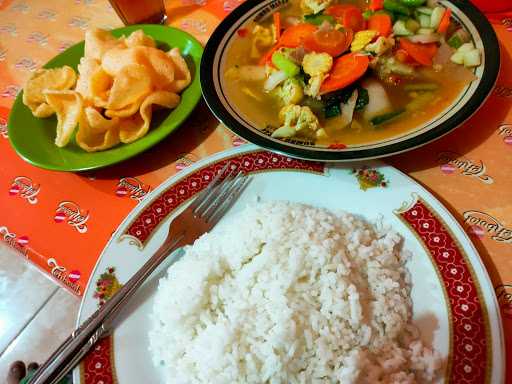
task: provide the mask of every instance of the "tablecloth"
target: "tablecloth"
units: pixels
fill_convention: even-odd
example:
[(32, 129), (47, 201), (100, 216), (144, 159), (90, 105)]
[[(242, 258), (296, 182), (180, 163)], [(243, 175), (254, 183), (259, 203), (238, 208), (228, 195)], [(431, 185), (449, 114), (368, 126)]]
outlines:
[[(181, 128), (149, 151), (123, 163), (101, 170), (83, 173), (59, 173), (36, 168), (26, 163), (15, 154), (8, 141), (7, 120), (10, 108), (28, 75), (56, 54), (82, 39), (85, 29), (94, 26), (109, 29), (122, 26), (107, 0), (50, 0), (46, 1), (0, 0), (0, 238), (76, 294), (81, 295), (99, 255), (112, 233), (131, 209), (164, 180), (201, 158), (244, 142), (216, 121), (203, 102)], [(437, 141), (413, 151), (385, 160), (417, 180), (443, 202), (465, 228), (478, 249), (492, 279), (503, 317), (508, 355), (508, 367), (512, 365), (512, 15), (512, 12), (487, 15), (498, 35), (501, 51), (501, 69), (495, 89), (476, 114), (461, 127)], [(241, 0), (172, 0), (165, 2), (170, 24), (189, 32), (204, 44), (220, 20), (239, 4)]]

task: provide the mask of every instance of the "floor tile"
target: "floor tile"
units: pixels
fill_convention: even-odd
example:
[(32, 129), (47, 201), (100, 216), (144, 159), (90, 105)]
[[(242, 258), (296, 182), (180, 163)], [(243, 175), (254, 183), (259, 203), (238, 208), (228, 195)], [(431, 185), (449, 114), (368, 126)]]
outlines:
[(9, 367), (11, 363), (17, 360), (28, 362), (34, 361), (40, 363), (44, 362), (48, 357), (65, 339), (71, 332), (74, 328), (76, 319), (78, 313), (80, 302), (79, 298), (66, 291), (62, 288), (58, 288), (46, 304), (27, 326), (19, 336), (11, 343), (0, 358), (0, 383), (5, 378)]
[(22, 256), (0, 241), (0, 355), (10, 343), (33, 317), (41, 307), (56, 290), (59, 287)]

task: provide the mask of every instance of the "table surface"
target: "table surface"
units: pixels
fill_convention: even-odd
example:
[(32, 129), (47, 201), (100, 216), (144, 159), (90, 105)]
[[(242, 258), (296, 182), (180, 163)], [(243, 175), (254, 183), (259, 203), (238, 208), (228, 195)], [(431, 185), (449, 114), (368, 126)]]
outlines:
[[(9, 144), (6, 123), (14, 98), (28, 76), (52, 57), (83, 38), (84, 30), (94, 26), (109, 29), (122, 25), (107, 0), (78, 0), (18, 1), (0, 0), (0, 151), (2, 158), (0, 169), (0, 238), (19, 251), (35, 264), (77, 295), (82, 294), (94, 265), (109, 237), (127, 214), (147, 193), (173, 174), (201, 158), (243, 142), (215, 120), (204, 104), (199, 104), (197, 112), (176, 132), (149, 151), (124, 163), (102, 170), (80, 174), (51, 172), (33, 167), (19, 159)], [(512, 244), (512, 155), (512, 12), (488, 15), (498, 35), (501, 47), (501, 69), (496, 88), (487, 101), (472, 118), (461, 127), (437, 141), (419, 149), (386, 160), (425, 186), (445, 205), (467, 230), (478, 249), (493, 281), (503, 314), (509, 361), (512, 365), (512, 259), (510, 255)], [(172, 0), (166, 2), (170, 25), (186, 30), (204, 44), (220, 20), (242, 1), (238, 0)], [(87, 219), (79, 225), (73, 221), (57, 223), (54, 219), (57, 207), (64, 202), (73, 202), (78, 214)], [(129, 194), (118, 193), (129, 182), (136, 192)], [(20, 193), (15, 186), (25, 185)]]

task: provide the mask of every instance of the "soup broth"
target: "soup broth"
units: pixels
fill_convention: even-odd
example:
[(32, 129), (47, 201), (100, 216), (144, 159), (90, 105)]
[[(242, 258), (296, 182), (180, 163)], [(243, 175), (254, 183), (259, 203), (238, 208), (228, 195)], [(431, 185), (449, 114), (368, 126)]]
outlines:
[[(331, 17), (330, 9), (341, 5), (341, 9), (358, 9), (361, 15), (367, 4), (360, 2), (329, 2), (330, 6), (314, 15), (306, 12), (304, 2), (294, 0), (286, 7), (278, 11), (279, 33), (275, 34), (276, 16), (272, 15), (265, 20), (246, 26), (230, 44), (224, 66), (224, 86), (229, 100), (236, 100), (236, 106), (245, 117), (263, 131), (283, 140), (300, 140), (309, 145), (329, 146), (335, 144), (354, 146), (380, 142), (408, 133), (432, 119), (453, 103), (464, 88), (473, 78), (467, 66), (454, 63), (450, 59), (458, 51), (446, 43), (455, 32), (463, 36), (459, 26), (452, 21), (449, 30), (425, 35), (397, 36), (396, 21), (389, 33), (374, 34), (369, 20), (365, 20), (358, 26), (346, 25), (346, 18)], [(321, 19), (305, 27), (314, 34), (323, 33), (328, 36), (339, 34), (346, 39), (344, 49), (330, 59), (326, 51), (332, 52), (330, 47), (323, 51), (324, 44), (317, 44), (319, 49), (311, 49), (307, 34), (301, 38), (295, 36), (296, 46), (291, 43), (281, 45), (280, 41), (289, 37), (288, 31), (297, 31), (315, 17)], [(309, 59), (319, 62), (318, 71), (324, 63), (320, 60), (329, 59), (328, 71), (319, 75), (322, 82), (316, 94), (312, 82), (318, 72), (305, 62)], [(413, 60), (414, 49), (428, 49), (432, 52), (429, 65)], [(292, 83), (301, 87), (302, 96), (290, 102), (282, 97)], [(313, 113), (317, 121), (305, 128), (300, 126), (302, 117), (296, 117), (304, 111)], [(350, 68), (352, 58), (366, 62), (363, 73), (350, 81), (350, 76), (360, 68)], [(373, 35), (359, 52), (353, 46), (364, 33)], [(372, 52), (372, 47), (381, 43), (390, 45), (385, 52)], [(285, 77), (271, 89), (269, 77)], [(282, 126), (287, 128), (285, 136), (274, 135)], [(266, 38), (265, 44), (257, 44), (262, 35)], [(411, 16), (406, 23), (420, 23)], [(413, 37), (428, 43), (415, 43)], [(425, 7), (424, 13), (435, 11)], [(396, 19), (389, 11), (389, 20)], [(364, 93), (369, 97), (364, 105)], [(338, 79), (343, 86), (336, 88)], [(443, 49), (445, 58), (439, 58)], [(293, 108), (297, 116), (290, 115)], [(413, 10), (412, 14), (424, 15)], [(339, 65), (344, 60), (349, 64)], [(278, 61), (284, 57), (285, 63)], [(387, 15), (383, 9), (381, 15)]]

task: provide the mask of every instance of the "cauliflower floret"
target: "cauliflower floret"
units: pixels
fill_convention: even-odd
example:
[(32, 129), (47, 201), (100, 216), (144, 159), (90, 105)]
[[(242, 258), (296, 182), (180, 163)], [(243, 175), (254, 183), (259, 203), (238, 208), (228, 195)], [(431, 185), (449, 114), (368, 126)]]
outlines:
[(285, 105), (296, 104), (300, 103), (303, 98), (304, 94), (302, 87), (297, 79), (293, 78), (288, 78), (279, 89), (278, 95)]
[(366, 51), (375, 53), (375, 54), (380, 56), (390, 50), (395, 44), (395, 40), (391, 37), (388, 38), (381, 36), (373, 43), (367, 44), (364, 48)]
[(309, 53), (304, 56), (302, 63), (303, 68), (305, 73), (311, 76), (315, 76), (329, 72), (331, 68), (333, 63), (333, 59), (329, 54), (325, 53), (316, 53), (312, 52), (314, 53)]
[(354, 38), (351, 44), (351, 52), (356, 52), (361, 50), (368, 44), (377, 36), (378, 32), (374, 30), (364, 30), (362, 31), (358, 31), (354, 36)]
[(326, 9), (332, 2), (332, 0), (301, 0), (300, 6), (305, 15), (312, 14), (316, 14)]
[(326, 53), (309, 53), (304, 56), (302, 63), (303, 69), (305, 73), (311, 76), (304, 90), (305, 94), (314, 97), (318, 97), (320, 87), (326, 76), (332, 67), (333, 63), (332, 57)]
[(314, 98), (319, 98), (320, 87), (326, 76), (325, 74), (318, 74), (320, 75), (311, 76), (308, 81), (308, 83), (304, 89), (305, 94)]
[(268, 48), (273, 45), (274, 41), (274, 35), (271, 28), (266, 28), (256, 24), (252, 31), (253, 38), (252, 39), (251, 51), (250, 56), (254, 59), (258, 59), (261, 55), (261, 51)]
[(279, 113), (279, 117), (283, 127), (293, 128), (296, 133), (300, 133), (307, 136), (309, 134), (316, 132), (320, 127), (319, 121), (310, 108), (306, 106), (293, 105), (289, 105), (282, 108)]

